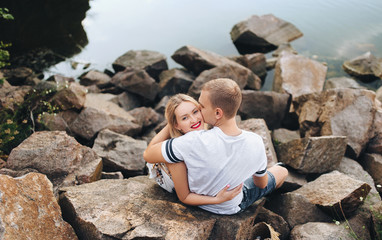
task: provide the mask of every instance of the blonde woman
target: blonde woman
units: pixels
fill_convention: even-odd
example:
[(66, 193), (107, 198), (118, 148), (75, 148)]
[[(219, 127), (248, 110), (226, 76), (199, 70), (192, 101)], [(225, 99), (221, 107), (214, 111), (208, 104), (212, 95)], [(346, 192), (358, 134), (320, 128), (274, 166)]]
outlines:
[[(241, 185), (229, 191), (228, 192), (229, 184), (224, 188), (214, 197), (195, 194), (190, 192), (188, 183), (187, 169), (183, 161), (180, 163), (165, 163), (147, 164), (150, 178), (155, 178), (156, 181), (161, 187), (170, 192), (176, 191), (179, 200), (186, 204), (193, 205), (218, 204), (232, 199), (241, 192)], [(164, 140), (181, 136), (191, 131), (204, 130), (205, 126), (198, 102), (190, 96), (183, 94), (178, 94), (171, 97), (166, 107), (165, 114), (168, 123), (152, 140), (149, 145), (155, 144)]]

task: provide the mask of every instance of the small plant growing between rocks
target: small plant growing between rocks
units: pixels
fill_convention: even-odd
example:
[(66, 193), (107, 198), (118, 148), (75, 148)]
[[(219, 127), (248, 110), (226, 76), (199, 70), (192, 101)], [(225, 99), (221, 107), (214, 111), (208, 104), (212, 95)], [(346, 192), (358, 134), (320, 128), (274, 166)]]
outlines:
[(0, 157), (4, 160), (7, 158), (12, 149), (18, 145), (35, 131), (44, 130), (44, 126), (36, 124), (37, 120), (45, 113), (53, 114), (59, 112), (60, 108), (54, 105), (49, 101), (56, 91), (52, 90), (45, 90), (41, 91), (33, 90), (24, 97), (24, 102), (16, 106), (14, 112), (10, 109), (2, 109), (0, 112)]

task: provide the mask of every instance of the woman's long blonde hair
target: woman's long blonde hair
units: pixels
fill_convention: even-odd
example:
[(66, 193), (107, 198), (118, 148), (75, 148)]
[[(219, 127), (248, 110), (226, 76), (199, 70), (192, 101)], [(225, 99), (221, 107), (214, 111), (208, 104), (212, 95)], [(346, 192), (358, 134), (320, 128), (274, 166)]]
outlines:
[(187, 101), (192, 103), (196, 105), (195, 106), (199, 108), (199, 103), (193, 98), (185, 94), (176, 94), (170, 98), (166, 106), (165, 112), (165, 116), (168, 122), (169, 127), (170, 135), (173, 138), (178, 137), (184, 134), (180, 130), (176, 129), (177, 122), (175, 112), (176, 108), (183, 102)]

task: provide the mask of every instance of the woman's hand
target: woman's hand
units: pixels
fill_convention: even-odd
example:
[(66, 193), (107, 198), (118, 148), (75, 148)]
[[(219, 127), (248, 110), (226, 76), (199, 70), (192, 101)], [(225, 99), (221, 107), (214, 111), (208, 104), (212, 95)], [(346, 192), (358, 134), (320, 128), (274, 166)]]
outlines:
[(221, 203), (232, 199), (235, 197), (242, 191), (243, 183), (231, 190), (228, 190), (230, 186), (231, 185), (228, 185), (221, 190), (219, 192), (216, 196), (215, 198), (217, 199), (218, 203)]

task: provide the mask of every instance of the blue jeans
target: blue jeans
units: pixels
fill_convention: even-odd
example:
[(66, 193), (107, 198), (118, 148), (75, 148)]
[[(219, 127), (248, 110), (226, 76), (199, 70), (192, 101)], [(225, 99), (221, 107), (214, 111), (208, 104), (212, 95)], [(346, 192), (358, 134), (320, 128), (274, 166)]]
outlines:
[(274, 176), (271, 172), (267, 171), (268, 177), (268, 182), (267, 186), (263, 189), (258, 188), (254, 183), (253, 178), (251, 177), (244, 181), (243, 190), (243, 197), (242, 201), (239, 206), (242, 209), (238, 212), (241, 212), (251, 205), (256, 201), (262, 197), (272, 192), (276, 187), (276, 181)]

